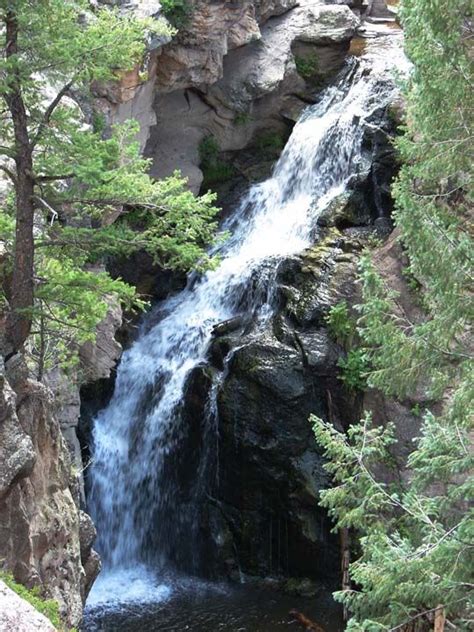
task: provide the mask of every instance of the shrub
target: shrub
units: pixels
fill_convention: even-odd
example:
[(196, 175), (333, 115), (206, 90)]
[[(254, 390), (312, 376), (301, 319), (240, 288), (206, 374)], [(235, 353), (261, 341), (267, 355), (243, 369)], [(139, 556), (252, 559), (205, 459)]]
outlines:
[(319, 62), (318, 58), (316, 54), (313, 54), (307, 57), (295, 56), (295, 63), (298, 74), (305, 79), (310, 79), (314, 77), (318, 74), (319, 68)]
[(185, 27), (189, 23), (192, 12), (192, 7), (188, 0), (160, 0), (161, 7), (163, 15), (167, 18), (171, 25), (178, 29)]
[(360, 348), (356, 348), (349, 351), (346, 358), (339, 358), (338, 365), (342, 370), (341, 379), (351, 390), (362, 390), (366, 388), (367, 384), (367, 379), (369, 364), (367, 355), (364, 349)]
[(331, 307), (327, 316), (326, 319), (327, 326), (330, 334), (334, 339), (342, 344), (346, 344), (355, 332), (355, 324), (349, 314), (348, 306), (346, 301), (342, 301)]
[(213, 136), (206, 136), (201, 142), (199, 146), (200, 167), (203, 173), (203, 181), (202, 188), (206, 189), (213, 185), (226, 181), (232, 177), (235, 172), (233, 167), (219, 159), (219, 146), (216, 140)]

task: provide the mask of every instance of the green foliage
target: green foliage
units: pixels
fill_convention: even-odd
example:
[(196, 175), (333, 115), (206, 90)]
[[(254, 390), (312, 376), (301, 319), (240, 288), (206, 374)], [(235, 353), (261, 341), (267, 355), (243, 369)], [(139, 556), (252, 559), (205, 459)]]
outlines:
[(319, 61), (316, 53), (308, 56), (295, 56), (295, 63), (298, 74), (302, 77), (307, 80), (314, 78), (318, 74), (319, 70)]
[(356, 323), (355, 318), (350, 315), (348, 306), (346, 301), (342, 301), (331, 307), (326, 317), (326, 321), (329, 333), (336, 341), (347, 349), (347, 355), (338, 361), (338, 365), (341, 369), (340, 379), (344, 382), (346, 386), (352, 390), (363, 390), (367, 385), (367, 376), (369, 372), (369, 366), (368, 355), (365, 349), (360, 346), (360, 342), (357, 336)]
[(29, 589), (18, 583), (13, 579), (12, 575), (3, 571), (0, 571), (0, 578), (8, 587), (31, 605), (38, 611), (48, 618), (57, 630), (63, 630), (59, 613), (59, 606), (58, 602), (52, 599), (44, 599), (41, 595), (41, 590), (37, 587)]
[(32, 334), (28, 346), (31, 357), (38, 362), (38, 376), (52, 363), (74, 364), (78, 345), (94, 338), (96, 326), (104, 316), (111, 301), (121, 301), (127, 309), (141, 309), (146, 304), (135, 295), (135, 290), (119, 279), (113, 279), (99, 267), (111, 256), (129, 255), (139, 249), (149, 252), (157, 264), (170, 269), (206, 268), (211, 263), (206, 252), (214, 237), (217, 209), (214, 204), (215, 196), (209, 193), (198, 198), (187, 190), (186, 180), (177, 173), (162, 181), (154, 181), (148, 174), (150, 162), (142, 157), (137, 139), (138, 123), (132, 121), (113, 127), (104, 138), (104, 120), (102, 114), (94, 114), (91, 128), (87, 126), (82, 111), (72, 99), (70, 90), (87, 97), (92, 82), (113, 81), (142, 61), (147, 37), (172, 33), (162, 20), (138, 19), (109, 8), (92, 9), (86, 0), (65, 3), (61, 0), (20, 0), (15, 3), (0, 1), (0, 26), (4, 31), (11, 7), (18, 23), (18, 54), (0, 60), (0, 100), (5, 108), (1, 123), (3, 165), (11, 172), (11, 186), (0, 220), (0, 236), (7, 254), (0, 273), (7, 292), (15, 246), (15, 222), (17, 187), (13, 117), (7, 105), (12, 82), (19, 83), (21, 97), (28, 113), (27, 130), (32, 148), (35, 213), (35, 300), (28, 312), (33, 321)]
[(213, 136), (207, 136), (201, 141), (199, 146), (200, 166), (202, 170), (204, 179), (203, 180), (202, 189), (206, 190), (213, 185), (217, 185), (228, 180), (234, 176), (235, 172), (234, 168), (229, 164), (222, 161), (219, 157), (220, 150), (217, 141)]
[(255, 142), (255, 146), (258, 152), (263, 156), (278, 157), (285, 145), (285, 139), (281, 133), (276, 131), (269, 131), (258, 135)]
[(453, 629), (468, 630), (472, 624), (474, 547), (472, 422), (474, 418), (474, 370), (469, 332), (472, 321), (472, 237), (469, 226), (472, 215), (472, 140), (473, 136), (471, 30), (472, 3), (462, 0), (403, 0), (402, 11), (407, 51), (415, 66), (407, 87), (407, 128), (397, 144), (404, 163), (393, 190), (396, 201), (395, 220), (409, 266), (406, 275), (409, 287), (420, 295), (424, 313), (411, 317), (368, 252), (361, 261), (363, 296), (357, 330), (368, 367), (368, 383), (389, 396), (410, 401), (423, 388), (425, 401), (438, 400), (435, 414), (426, 403), (413, 409), (421, 425), (412, 453), (403, 461), (395, 419), (384, 427), (376, 424), (367, 415), (344, 436), (325, 422), (312, 418), (318, 443), (324, 448), (335, 487), (322, 493), (322, 502), (335, 520), (336, 528), (354, 528), (359, 534), (359, 553), (349, 569), (354, 588), (336, 595), (350, 610), (349, 631), (410, 629), (432, 630), (433, 610), (441, 605)]
[(105, 132), (106, 126), (106, 120), (105, 115), (101, 112), (94, 110), (92, 114), (92, 128), (94, 132), (101, 135)]
[(235, 115), (234, 119), (234, 123), (237, 125), (244, 125), (248, 123), (252, 120), (252, 117), (249, 112), (239, 112)]
[(341, 378), (344, 383), (352, 390), (363, 390), (367, 385), (367, 376), (369, 372), (369, 366), (367, 354), (363, 348), (356, 348), (348, 351), (347, 356), (339, 359), (338, 366), (342, 369)]
[(163, 15), (168, 19), (172, 26), (178, 29), (182, 29), (189, 23), (193, 10), (192, 6), (188, 0), (161, 0), (160, 2)]
[[(472, 577), (474, 525), (472, 514), (465, 508), (474, 498), (474, 482), (468, 475), (474, 460), (467, 450), (466, 415), (461, 426), (446, 418), (443, 422), (428, 413), (424, 419), (421, 436), (407, 463), (414, 473), (412, 481), (405, 482), (399, 474), (391, 451), (397, 442), (394, 424), (375, 426), (368, 415), (358, 424), (350, 428), (347, 436), (335, 430), (332, 425), (312, 416), (317, 441), (323, 447), (327, 462), (325, 467), (333, 478), (334, 487), (321, 493), (321, 505), (327, 508), (335, 523), (335, 528), (351, 528), (360, 533), (360, 554), (349, 568), (355, 589), (336, 593), (335, 598), (347, 606), (352, 615), (347, 630), (390, 630), (442, 604), (448, 618), (460, 631), (469, 629), (467, 618), (472, 607)], [(426, 625), (418, 629), (432, 629)]]
[(17, 0), (13, 3), (7, 0), (1, 0), (0, 5), (0, 18), (3, 22), (9, 9), (14, 9), (19, 25), (19, 54), (9, 59), (4, 58), (0, 63), (3, 77), (2, 93), (6, 89), (13, 71), (18, 71), (25, 87), (24, 96), (28, 103), (31, 118), (37, 122), (41, 115), (41, 100), (46, 91), (41, 91), (53, 81), (61, 82), (74, 76), (74, 83), (86, 86), (93, 80), (115, 80), (117, 69), (128, 70), (141, 61), (145, 50), (145, 35), (170, 33), (163, 22), (151, 19), (143, 20), (137, 19), (130, 14), (121, 15), (118, 10), (102, 7), (92, 13), (89, 0), (76, 0), (70, 3), (59, 0)]
[(346, 301), (341, 301), (330, 308), (329, 312), (325, 319), (326, 321), (329, 332), (334, 339), (343, 345), (349, 342), (355, 333), (355, 321), (350, 317), (348, 305)]

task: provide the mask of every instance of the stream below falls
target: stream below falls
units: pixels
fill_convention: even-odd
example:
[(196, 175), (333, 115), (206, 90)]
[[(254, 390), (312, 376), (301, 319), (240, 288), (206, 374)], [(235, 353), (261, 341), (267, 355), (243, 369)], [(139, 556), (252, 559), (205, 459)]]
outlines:
[(342, 629), (339, 609), (330, 598), (332, 588), (323, 584), (313, 597), (301, 597), (280, 592), (270, 580), (256, 584), (242, 575), (242, 582), (231, 585), (200, 580), (206, 555), (205, 538), (198, 527), (201, 507), (210, 489), (216, 490), (219, 473), (215, 466), (220, 438), (215, 400), (219, 382), (218, 375), (210, 392), (199, 457), (192, 465), (192, 475), (186, 477), (188, 488), (183, 496), (178, 475), (180, 442), (184, 434), (183, 396), (189, 373), (205, 361), (215, 324), (242, 316), (257, 331), (272, 317), (275, 307), (275, 274), (280, 261), (309, 247), (314, 242), (317, 217), (348, 185), (360, 168), (364, 127), (374, 112), (388, 105), (398, 92), (392, 70), (405, 68), (400, 32), (380, 26), (369, 34), (360, 58), (350, 58), (332, 86), (323, 92), (318, 102), (305, 110), (292, 133), (270, 178), (252, 187), (223, 227), (231, 236), (215, 248), (221, 259), (217, 268), (202, 275), (191, 274), (185, 289), (160, 303), (145, 320), (136, 342), (124, 353), (117, 372), (115, 390), (109, 405), (95, 417), (92, 434), (92, 460), (88, 480), (88, 507), (98, 530), (96, 546), (103, 560), (103, 570), (94, 585), (86, 605), (83, 632), (140, 630), (256, 632), (303, 629), (289, 612), (295, 608), (330, 632)]

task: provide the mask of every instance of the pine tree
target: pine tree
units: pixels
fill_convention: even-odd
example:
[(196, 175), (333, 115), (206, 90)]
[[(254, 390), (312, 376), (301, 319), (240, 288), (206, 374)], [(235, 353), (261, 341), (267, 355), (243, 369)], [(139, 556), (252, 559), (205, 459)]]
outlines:
[[(157, 183), (148, 176), (149, 162), (141, 157), (136, 139), (137, 126), (133, 121), (115, 127), (105, 135), (99, 125), (87, 125), (77, 102), (88, 98), (94, 82), (117, 81), (122, 73), (142, 62), (148, 37), (172, 32), (161, 20), (138, 19), (110, 8), (93, 9), (87, 0), (0, 0), (0, 29), (4, 42), (3, 56), (0, 60), (0, 102), (2, 106), (1, 126), (0, 167), (10, 184), (0, 223), (1, 235), (8, 257), (1, 271), (8, 301), (8, 340), (12, 350), (22, 349), (31, 336), (41, 336), (32, 346), (55, 345), (57, 338), (63, 340), (61, 353), (66, 357), (74, 345), (94, 336), (95, 327), (107, 310), (107, 296), (116, 296), (128, 306), (141, 304), (132, 288), (102, 272), (98, 274), (93, 270), (95, 264), (109, 255), (130, 253), (139, 248), (147, 249), (158, 263), (173, 268), (205, 267), (208, 262), (205, 249), (213, 238), (216, 212), (211, 193), (198, 199), (186, 190), (186, 181), (177, 174)], [(106, 218), (112, 214), (120, 216), (110, 227)]]
[(398, 146), (404, 164), (393, 190), (396, 202), (395, 221), (409, 264), (408, 273), (418, 287), (424, 318), (413, 324), (399, 307), (396, 293), (387, 288), (369, 253), (363, 258), (361, 269), (363, 292), (358, 331), (370, 367), (368, 384), (393, 397), (408, 398), (423, 384), (427, 400), (439, 400), (438, 413), (425, 409), (420, 434), (408, 459), (404, 477), (394, 468), (395, 419), (385, 427), (373, 422), (369, 413), (345, 435), (319, 419), (313, 418), (316, 436), (328, 459), (327, 466), (335, 486), (322, 493), (322, 503), (334, 518), (337, 528), (353, 528), (359, 535), (359, 554), (350, 567), (353, 589), (336, 594), (351, 612), (348, 630), (424, 630), (451, 624), (457, 629), (471, 629), (473, 613), (474, 524), (472, 505), (474, 495), (472, 434), (474, 382), (471, 339), (472, 309), (472, 161), (473, 115), (471, 97), (473, 81), (472, 62), (472, 4), (463, 0), (404, 0), (402, 14), (407, 52), (415, 67), (407, 86), (407, 126)]

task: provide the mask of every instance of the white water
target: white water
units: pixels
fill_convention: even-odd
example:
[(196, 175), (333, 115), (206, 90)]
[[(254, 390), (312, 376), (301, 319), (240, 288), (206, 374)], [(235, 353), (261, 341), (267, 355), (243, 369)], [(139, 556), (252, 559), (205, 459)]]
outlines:
[[(365, 120), (391, 100), (396, 89), (390, 77), (391, 68), (405, 64), (395, 35), (369, 45), (364, 57), (344, 72), (339, 83), (326, 91), (318, 104), (307, 109), (294, 129), (270, 179), (252, 187), (232, 219), (226, 224), (232, 236), (220, 249), (221, 264), (200, 279), (192, 278), (185, 289), (160, 305), (160, 321), (144, 333), (123, 356), (119, 367), (114, 394), (110, 403), (96, 418), (93, 431), (93, 464), (91, 470), (90, 510), (98, 529), (98, 547), (104, 562), (104, 570), (92, 590), (89, 605), (110, 601), (119, 593), (121, 600), (159, 600), (168, 596), (167, 588), (155, 580), (155, 571), (164, 572), (174, 555), (173, 546), (179, 546), (179, 538), (175, 536), (186, 523), (174, 500), (180, 491), (164, 469), (165, 457), (174, 454), (180, 440), (180, 406), (187, 377), (192, 369), (205, 360), (214, 325), (243, 313), (251, 316), (255, 324), (272, 314), (272, 282), (278, 262), (286, 256), (299, 253), (313, 242), (317, 217), (331, 199), (341, 193), (360, 167)], [(150, 532), (159, 533), (158, 541), (150, 547)]]

